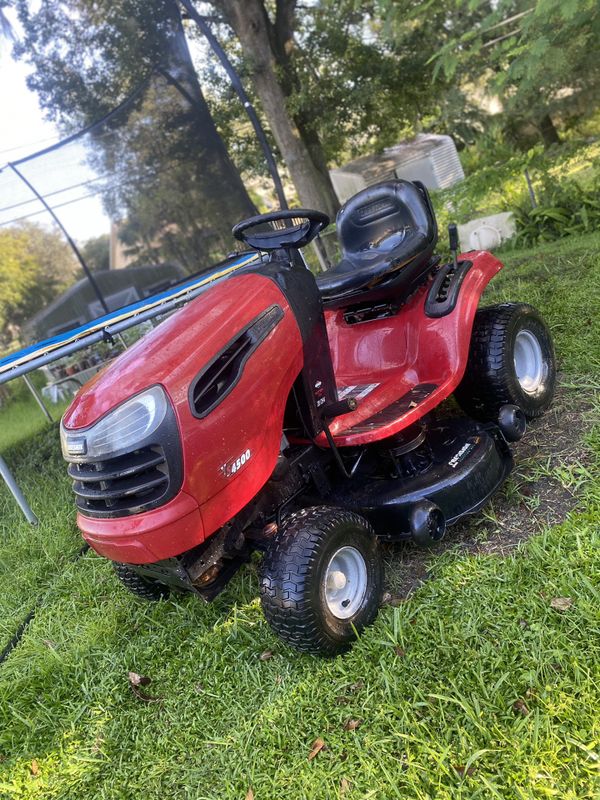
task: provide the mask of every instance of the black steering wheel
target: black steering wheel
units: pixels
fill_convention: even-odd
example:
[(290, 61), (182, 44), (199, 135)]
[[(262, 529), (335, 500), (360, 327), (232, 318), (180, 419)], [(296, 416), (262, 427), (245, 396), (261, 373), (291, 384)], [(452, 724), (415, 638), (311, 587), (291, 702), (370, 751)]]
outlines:
[(309, 243), (331, 222), (327, 214), (315, 210), (298, 208), (276, 211), (251, 217), (240, 222), (233, 227), (232, 232), (234, 237), (255, 249), (265, 251), (270, 251), (283, 248), (301, 248)]

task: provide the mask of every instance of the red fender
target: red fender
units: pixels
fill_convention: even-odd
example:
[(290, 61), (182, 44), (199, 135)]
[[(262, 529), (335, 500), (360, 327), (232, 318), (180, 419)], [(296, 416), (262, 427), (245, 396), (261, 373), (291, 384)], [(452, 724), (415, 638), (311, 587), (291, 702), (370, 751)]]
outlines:
[[(330, 429), (337, 444), (343, 446), (362, 445), (388, 437), (407, 427), (437, 406), (453, 392), (462, 379), (466, 366), (474, 317), (482, 292), (492, 278), (502, 267), (502, 263), (487, 251), (477, 251), (461, 255), (461, 260), (470, 260), (473, 265), (464, 278), (455, 308), (446, 317), (432, 318), (425, 314), (424, 306), (429, 286), (422, 287), (397, 314), (383, 319), (350, 325), (345, 322), (343, 309), (326, 312), (327, 327), (334, 364), (338, 392), (353, 386), (364, 387), (356, 410), (332, 420)], [(416, 397), (410, 408), (395, 414), (395, 404), (417, 386), (436, 386), (424, 399)], [(327, 447), (327, 441), (322, 433), (318, 443)]]

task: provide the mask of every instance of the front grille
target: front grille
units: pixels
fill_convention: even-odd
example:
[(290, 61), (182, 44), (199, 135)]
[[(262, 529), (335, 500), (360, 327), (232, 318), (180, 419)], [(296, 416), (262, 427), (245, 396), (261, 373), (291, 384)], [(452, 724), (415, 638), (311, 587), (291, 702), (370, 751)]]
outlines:
[(90, 463), (69, 463), (68, 474), (73, 480), (73, 487), (76, 497), (76, 505), (82, 514), (95, 517), (116, 517), (139, 513), (162, 504), (173, 495), (178, 486), (174, 486), (167, 458), (161, 446), (146, 446), (129, 453), (101, 461)]

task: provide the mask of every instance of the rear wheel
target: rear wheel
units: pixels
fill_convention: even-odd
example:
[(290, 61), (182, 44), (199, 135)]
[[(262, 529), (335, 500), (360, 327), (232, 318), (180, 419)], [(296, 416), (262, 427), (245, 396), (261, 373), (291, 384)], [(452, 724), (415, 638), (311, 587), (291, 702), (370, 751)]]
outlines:
[(275, 632), (286, 642), (300, 651), (327, 656), (333, 656), (346, 650), (363, 628), (373, 622), (377, 615), (383, 590), (383, 566), (378, 543), (373, 530), (366, 520), (352, 512), (326, 507), (312, 507), (289, 516), (281, 533), (277, 537), (265, 556), (261, 582), (261, 601), (265, 617)]
[(466, 372), (461, 383), (455, 392), (458, 402), (467, 413), (478, 419), (496, 419), (502, 405), (510, 404), (518, 406), (529, 420), (539, 416), (549, 407), (553, 397), (556, 379), (556, 366), (551, 334), (540, 313), (530, 305), (518, 303), (507, 303), (488, 307), (478, 311), (475, 317)]
[(167, 597), (170, 593), (169, 587), (156, 581), (144, 577), (140, 575), (127, 565), (122, 563), (113, 562), (113, 566), (117, 576), (124, 586), (131, 592), (137, 596), (150, 601), (157, 601)]

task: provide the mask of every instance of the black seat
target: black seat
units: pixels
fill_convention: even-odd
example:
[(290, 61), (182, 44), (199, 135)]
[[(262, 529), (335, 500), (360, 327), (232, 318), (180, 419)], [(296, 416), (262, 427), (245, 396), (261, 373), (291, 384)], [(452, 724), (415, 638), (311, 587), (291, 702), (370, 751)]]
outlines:
[(437, 228), (434, 213), (427, 190), (421, 183), (402, 180), (390, 180), (364, 189), (345, 203), (337, 214), (337, 229), (343, 257), (337, 265), (316, 279), (325, 305), (337, 307), (390, 297), (401, 301), (408, 296), (432, 268), (432, 256), (437, 240)]

